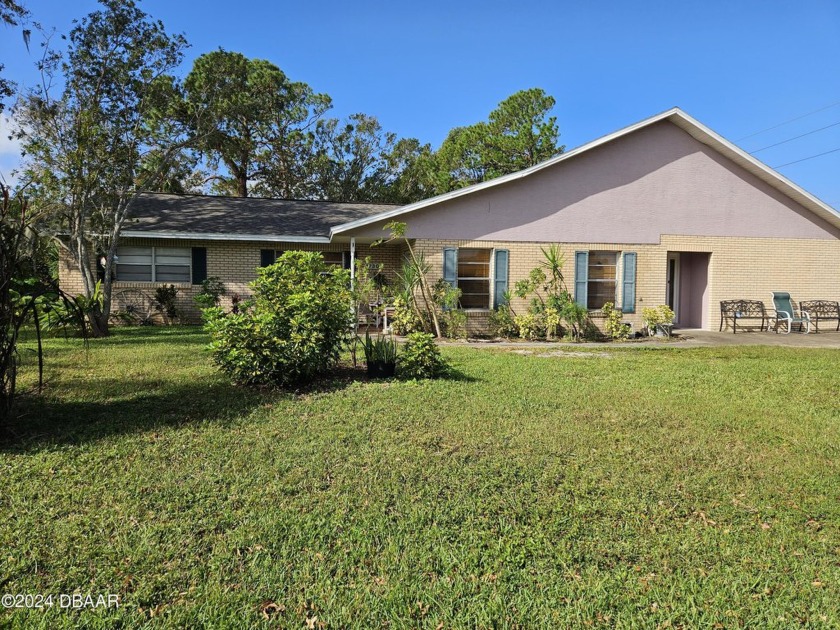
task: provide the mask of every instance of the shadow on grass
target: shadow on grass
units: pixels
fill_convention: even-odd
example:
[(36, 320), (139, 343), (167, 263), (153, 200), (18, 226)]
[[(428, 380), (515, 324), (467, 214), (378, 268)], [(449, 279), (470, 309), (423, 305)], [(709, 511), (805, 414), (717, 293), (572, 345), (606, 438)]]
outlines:
[(208, 384), (197, 383), (162, 387), (160, 382), (136, 383), (137, 394), (104, 399), (96, 394), (101, 392), (102, 382), (95, 387), (73, 382), (75, 400), (68, 401), (47, 396), (23, 395), (17, 400), (13, 415), (0, 439), (0, 450), (8, 451), (29, 452), (64, 445), (79, 445), (122, 434), (150, 431), (163, 426), (175, 427), (193, 423), (212, 422), (233, 422), (275, 396), (220, 383)]
[(240, 421), (258, 407), (282, 400), (296, 399), (300, 396), (340, 391), (355, 382), (368, 380), (363, 368), (339, 367), (322, 378), (292, 390), (241, 387), (214, 377), (183, 383), (171, 383), (163, 372), (159, 378), (147, 378), (127, 383), (121, 379), (97, 379), (93, 381), (77, 378), (65, 380), (60, 386), (60, 393), (71, 392), (73, 399), (69, 400), (47, 390), (43, 395), (22, 391), (17, 399), (12, 417), (4, 427), (0, 425), (0, 451), (26, 453), (67, 445), (79, 445), (123, 434), (148, 432), (163, 427), (175, 427), (212, 422), (224, 425)]

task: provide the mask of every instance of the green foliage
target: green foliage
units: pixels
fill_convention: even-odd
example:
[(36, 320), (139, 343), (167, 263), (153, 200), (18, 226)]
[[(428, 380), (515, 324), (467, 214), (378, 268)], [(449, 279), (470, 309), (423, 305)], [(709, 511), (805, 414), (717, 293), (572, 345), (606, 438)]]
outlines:
[(524, 299), (530, 294), (534, 294), (535, 298), (541, 302), (545, 302), (539, 291), (545, 286), (546, 279), (545, 270), (541, 267), (536, 267), (530, 271), (527, 279), (520, 280), (515, 284), (514, 293), (517, 297)]
[(401, 349), (398, 359), (398, 373), (401, 378), (412, 379), (429, 379), (441, 377), (447, 373), (448, 365), (441, 355), (432, 334), (419, 332), (408, 334), (406, 341)]
[(395, 364), (397, 359), (397, 345), (396, 341), (392, 336), (378, 335), (372, 339), (367, 331), (363, 344), (365, 359), (368, 364), (372, 363)]
[(495, 337), (500, 337), (509, 339), (519, 336), (519, 328), (516, 323), (513, 313), (509, 305), (505, 304), (493, 310), (489, 315), (488, 322), (491, 335)]
[(584, 307), (577, 305), (566, 288), (563, 274), (564, 256), (558, 247), (553, 245), (548, 248), (542, 248), (543, 261), (529, 272), (528, 278), (518, 281), (514, 288), (514, 294), (521, 299), (531, 298), (527, 313), (513, 317), (513, 323), (519, 330), (519, 336), (530, 340), (558, 338), (564, 334), (564, 323), (568, 328), (572, 339), (578, 341), (586, 335), (594, 334), (594, 328), (589, 321), (588, 310)]
[[(152, 19), (131, 0), (101, 0), (101, 8), (78, 20), (69, 35), (66, 56), (47, 45), (39, 67), (43, 78), (14, 106), (15, 132), (25, 153), (24, 178), (30, 180), (41, 205), (56, 209), (50, 226), (68, 235), (64, 241), (82, 278), (85, 296), (92, 297), (96, 278), (89, 261), (102, 253), (105, 258), (102, 307), (88, 313), (94, 336), (108, 335), (114, 257), (121, 230), (128, 217), (128, 207), (139, 191), (154, 189), (187, 137), (183, 126), (158, 114), (173, 89), (166, 75), (180, 64), (187, 44), (183, 36), (167, 34), (162, 23)], [(147, 156), (158, 155), (157, 167), (148, 168)]]
[[(34, 228), (43, 216), (30, 211), (28, 201), (20, 194), (12, 195), (7, 187), (0, 183), (0, 440), (5, 427), (5, 422), (9, 418), (16, 395), (19, 354), (18, 343), (22, 327), (29, 322), (33, 324), (37, 346), (39, 373), (38, 383), (39, 391), (43, 381), (44, 356), (42, 350), (42, 332), (41, 325), (44, 316), (61, 305), (69, 313), (74, 305), (48, 275), (48, 270), (41, 264), (42, 238)], [(83, 322), (81, 311), (77, 310), (72, 312), (75, 319)]]
[(459, 288), (453, 286), (441, 277), (432, 288), (432, 297), (441, 322), (443, 335), (448, 338), (462, 339), (467, 337), (467, 316), (463, 309), (459, 308), (459, 302), (462, 292)]
[(211, 337), (210, 349), (214, 360), (235, 382), (250, 385), (267, 385), (292, 386), (321, 376), (337, 363), (342, 349), (347, 342), (352, 323), (350, 308), (349, 273), (345, 270), (328, 267), (318, 252), (287, 251), (272, 265), (258, 270), (258, 278), (251, 286), (254, 293), (253, 303), (240, 307), (239, 313), (224, 314), (218, 307), (204, 310), (205, 326)]
[(543, 319), (545, 326), (545, 334), (548, 339), (554, 339), (558, 337), (562, 334), (562, 329), (561, 325), (564, 319), (563, 314), (565, 311), (565, 306), (562, 308), (558, 308), (552, 305), (548, 305), (543, 314)]
[[(429, 271), (429, 267), (423, 255), (415, 253), (410, 241), (406, 238), (407, 224), (401, 222), (393, 221), (386, 224), (383, 229), (390, 232), (389, 238), (377, 241), (374, 245), (401, 239), (405, 245), (409, 255), (398, 277), (400, 284), (398, 292), (403, 298), (405, 302), (414, 308), (417, 318), (426, 330), (433, 330), (438, 338), (443, 336), (433, 295), (426, 278)], [(418, 288), (420, 293), (420, 301), (416, 295)]]
[(563, 308), (561, 314), (564, 321), (570, 326), (573, 339), (579, 342), (584, 336), (591, 337), (595, 336), (595, 331), (590, 324), (588, 309), (584, 306), (577, 304), (574, 300), (569, 298)]
[(267, 60), (249, 59), (240, 53), (220, 50), (198, 56), (184, 83), (184, 99), (180, 113), (192, 129), (198, 148), (209, 159), (212, 169), (224, 163), (226, 174), (217, 174), (217, 188), (220, 192), (244, 197), (249, 195), (249, 182), (254, 184), (257, 195), (290, 198), (311, 198), (316, 191), (310, 186), (317, 156), (316, 132), (323, 115), (332, 105), (328, 95), (315, 93), (306, 83), (291, 81), (280, 68)]
[(642, 320), (651, 335), (655, 334), (657, 330), (661, 330), (670, 336), (670, 329), (669, 325), (673, 323), (675, 313), (666, 305), (661, 305), (654, 307), (646, 307), (642, 309)]
[(631, 333), (631, 325), (622, 322), (623, 316), (622, 311), (615, 309), (614, 303), (608, 301), (602, 308), (602, 313), (606, 319), (604, 325), (605, 331), (613, 340), (622, 341), (628, 339)]
[[(0, 24), (6, 27), (20, 25), (21, 21), (26, 19), (29, 15), (29, 11), (15, 0), (3, 0), (0, 3)], [(0, 77), (0, 113), (2, 113), (5, 106), (4, 99), (13, 95), (15, 91), (15, 83), (5, 78)], [(24, 28), (22, 30), (23, 40), (28, 50), (31, 30)], [(0, 71), (4, 70), (4, 66), (0, 63)]]
[(220, 305), (221, 296), (225, 295), (226, 291), (225, 286), (218, 277), (212, 276), (202, 281), (199, 293), (194, 296), (194, 301), (200, 309), (216, 307)]
[(42, 331), (49, 334), (72, 332), (76, 336), (87, 337), (90, 331), (88, 323), (92, 314), (96, 312), (101, 312), (103, 301), (102, 284), (99, 280), (94, 287), (93, 294), (89, 297), (84, 295), (70, 296), (65, 295), (60, 292), (51, 292), (45, 295), (46, 300), (38, 305), (39, 325)]
[(171, 284), (161, 286), (156, 289), (154, 298), (156, 307), (164, 316), (169, 324), (176, 319), (178, 315), (176, 304), (177, 290), (175, 286)]
[(433, 158), (428, 177), (434, 192), (439, 194), (521, 170), (562, 153), (563, 147), (558, 145), (559, 133), (555, 117), (548, 116), (556, 101), (539, 88), (517, 92), (500, 103), (496, 110), (490, 113), (488, 121), (452, 129)]
[(546, 329), (544, 313), (529, 311), (529, 312), (515, 316), (514, 321), (518, 329), (519, 337), (528, 340), (535, 340), (544, 339), (546, 335)]
[(567, 292), (564, 279), (563, 271), (563, 267), (565, 263), (565, 257), (559, 246), (552, 244), (548, 249), (542, 248), (543, 260), (540, 267), (545, 271), (545, 277), (543, 281), (545, 290), (550, 296), (557, 296), (564, 292)]
[(405, 335), (415, 332), (422, 332), (424, 329), (423, 323), (418, 316), (416, 310), (406, 301), (404, 297), (397, 295), (393, 300), (392, 304), (393, 308), (393, 313), (389, 320), (389, 324), (393, 332), (398, 335)]

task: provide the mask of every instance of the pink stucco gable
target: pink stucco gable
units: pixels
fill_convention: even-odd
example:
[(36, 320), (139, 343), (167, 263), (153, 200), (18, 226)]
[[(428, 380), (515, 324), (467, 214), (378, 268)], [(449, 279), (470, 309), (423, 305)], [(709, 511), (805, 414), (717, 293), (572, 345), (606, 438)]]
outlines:
[[(658, 243), (662, 234), (701, 236), (725, 236), (773, 238), (839, 239), (840, 230), (667, 120), (659, 121), (528, 176), (411, 212), (397, 219), (408, 223), (408, 236), (412, 238), (512, 241), (628, 243)], [(381, 238), (383, 221), (348, 231), (347, 236)]]

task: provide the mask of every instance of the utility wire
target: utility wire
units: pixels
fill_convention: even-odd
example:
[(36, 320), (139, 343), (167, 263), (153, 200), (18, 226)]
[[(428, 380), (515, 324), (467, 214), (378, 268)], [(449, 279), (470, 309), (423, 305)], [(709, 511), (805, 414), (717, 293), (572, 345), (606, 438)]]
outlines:
[(792, 141), (815, 133), (833, 127), (840, 125), (840, 121), (831, 124), (805, 133), (761, 148), (750, 152), (751, 155), (767, 149), (775, 147)]
[(840, 151), (840, 147), (821, 153), (790, 162), (774, 167), (773, 168), (777, 169), (794, 164), (829, 154)]
[(768, 128), (761, 130), (740, 138), (735, 141), (738, 142), (778, 128), (801, 119), (834, 107), (840, 104), (840, 100), (831, 104), (821, 108), (783, 122)]

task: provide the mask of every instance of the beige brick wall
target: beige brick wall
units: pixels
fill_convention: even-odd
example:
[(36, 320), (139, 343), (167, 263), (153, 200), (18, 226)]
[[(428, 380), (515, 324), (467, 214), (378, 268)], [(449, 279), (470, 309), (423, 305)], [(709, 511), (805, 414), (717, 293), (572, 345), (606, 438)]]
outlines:
[(708, 329), (717, 330), (720, 322), (720, 301), (735, 299), (762, 300), (768, 309), (772, 308), (771, 291), (789, 291), (796, 302), (814, 299), (840, 300), (840, 241), (827, 239), (788, 239), (662, 235), (660, 247), (664, 257), (668, 251), (710, 252), (708, 317)]
[[(565, 256), (564, 274), (568, 290), (574, 291), (574, 251), (633, 251), (637, 253), (636, 312), (623, 317), (637, 330), (641, 328), (641, 309), (665, 303), (667, 260), (668, 252), (706, 252), (710, 254), (708, 286), (707, 328), (716, 330), (719, 323), (719, 301), (730, 299), (758, 299), (771, 307), (770, 292), (776, 290), (790, 291), (796, 301), (811, 299), (840, 300), (840, 240), (709, 237), (662, 235), (660, 244), (558, 243)], [(229, 308), (231, 295), (249, 296), (248, 283), (255, 279), (262, 249), (321, 251), (349, 251), (348, 244), (252, 243), (146, 239), (125, 239), (124, 245), (150, 246), (207, 247), (208, 276), (218, 276), (228, 289), (224, 305)], [(423, 254), (430, 266), (429, 282), (433, 282), (442, 276), (442, 252), (445, 247), (503, 248), (510, 251), (509, 287), (511, 288), (543, 260), (541, 249), (551, 243), (453, 240), (420, 240), (415, 243), (416, 252)], [(373, 262), (383, 263), (390, 279), (401, 266), (406, 246), (393, 244), (376, 248), (360, 245), (356, 248), (357, 259), (370, 255)], [(66, 252), (62, 251), (59, 262), (61, 287), (72, 295), (82, 293), (81, 277)], [(179, 307), (188, 321), (198, 321), (199, 314), (192, 301), (199, 288), (186, 284), (177, 284)], [(471, 312), (468, 327), (471, 334), (485, 331), (487, 312)], [(134, 287), (152, 295), (159, 283), (134, 283), (116, 282), (114, 292)], [(511, 305), (519, 313), (528, 308), (525, 300), (515, 299)], [(600, 320), (599, 314), (593, 314), (595, 322)]]
[[(260, 266), (260, 249), (315, 251), (349, 251), (349, 244), (327, 244), (252, 242), (177, 240), (126, 238), (120, 242), (125, 246), (190, 247), (205, 247), (207, 251), (207, 277), (217, 276), (225, 285), (226, 293), (222, 301), (222, 307), (231, 308), (231, 298), (237, 294), (244, 299), (252, 294), (248, 285), (256, 278), (256, 269)], [(401, 248), (395, 244), (371, 248), (364, 245), (356, 247), (356, 258), (363, 258), (369, 255), (373, 263), (384, 263), (384, 273), (392, 279), (401, 262)], [(73, 296), (84, 292), (81, 275), (68, 252), (61, 250), (59, 261), (60, 287)], [(196, 323), (200, 321), (200, 313), (192, 300), (200, 290), (200, 286), (194, 286), (188, 283), (173, 283), (178, 291), (176, 303), (183, 321)], [(126, 282), (116, 281), (113, 288), (113, 295), (126, 289), (138, 289), (152, 298), (157, 287), (171, 283), (147, 282)]]
[[(624, 315), (623, 320), (631, 323), (636, 331), (643, 326), (641, 316), (642, 308), (664, 304), (666, 297), (667, 258), (669, 252), (705, 252), (710, 254), (706, 328), (716, 330), (719, 324), (719, 301), (730, 299), (761, 299), (768, 308), (772, 307), (770, 293), (775, 290), (791, 291), (794, 300), (821, 299), (840, 300), (840, 240), (709, 237), (662, 235), (660, 244), (557, 243), (565, 256), (564, 275), (567, 288), (574, 293), (574, 252), (579, 251), (632, 251), (637, 253), (636, 312)], [(429, 240), (416, 241), (415, 250), (423, 254), (430, 267), (429, 281), (433, 283), (442, 275), (443, 249), (449, 247), (503, 248), (510, 251), (509, 288), (528, 276), (529, 272), (543, 261), (542, 250), (552, 243), (455, 240)], [(472, 312), (469, 329), (476, 332), (486, 318), (486, 313)], [(527, 308), (527, 301), (515, 297), (511, 305), (516, 312), (524, 312)], [(593, 313), (593, 321), (600, 326), (601, 313)]]

